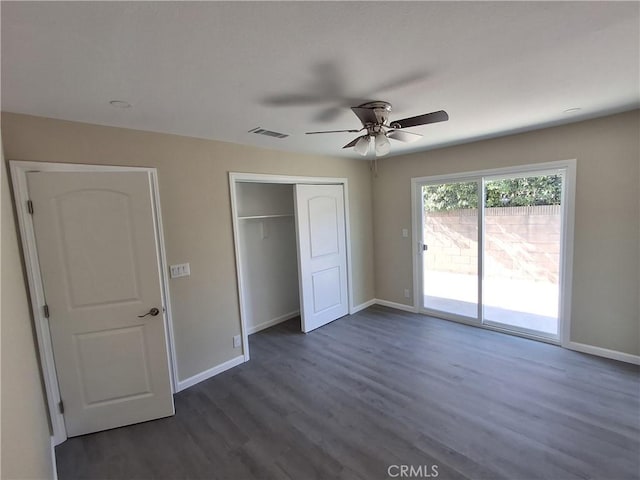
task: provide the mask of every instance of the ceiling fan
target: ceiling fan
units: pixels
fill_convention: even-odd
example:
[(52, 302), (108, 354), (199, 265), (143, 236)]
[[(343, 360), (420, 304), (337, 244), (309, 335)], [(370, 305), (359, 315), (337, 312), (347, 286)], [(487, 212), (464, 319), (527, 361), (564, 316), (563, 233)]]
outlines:
[(367, 155), (370, 150), (374, 150), (376, 156), (382, 156), (388, 154), (391, 147), (389, 138), (404, 142), (412, 142), (418, 140), (423, 135), (403, 130), (406, 128), (445, 121), (449, 119), (448, 114), (442, 110), (390, 122), (389, 117), (392, 107), (390, 103), (382, 101), (375, 101), (362, 104), (356, 107), (350, 107), (362, 123), (363, 129), (338, 130), (307, 132), (307, 134), (340, 133), (344, 132), (357, 133), (367, 130), (365, 134), (346, 144), (343, 148), (349, 148), (353, 147), (356, 152), (363, 156)]

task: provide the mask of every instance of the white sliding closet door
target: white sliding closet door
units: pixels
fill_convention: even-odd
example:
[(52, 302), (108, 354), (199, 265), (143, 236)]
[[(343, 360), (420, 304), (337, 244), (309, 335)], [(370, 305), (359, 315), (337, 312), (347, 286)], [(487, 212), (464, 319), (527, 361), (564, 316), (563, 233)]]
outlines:
[(348, 314), (348, 300), (344, 196), (343, 185), (306, 185), (296, 184), (295, 189), (296, 224), (298, 235), (298, 257), (302, 330), (306, 333)]

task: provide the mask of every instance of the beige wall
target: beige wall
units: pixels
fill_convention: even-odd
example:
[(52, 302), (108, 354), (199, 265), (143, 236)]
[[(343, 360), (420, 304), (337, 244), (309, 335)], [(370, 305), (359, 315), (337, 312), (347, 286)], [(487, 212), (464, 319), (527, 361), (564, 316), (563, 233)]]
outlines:
[(410, 178), (577, 158), (577, 171), (571, 341), (577, 342), (633, 354), (640, 354), (639, 310), (640, 272), (640, 187), (639, 110), (574, 124), (436, 150), (379, 160), (377, 177), (373, 183), (376, 298), (404, 304), (412, 303), (403, 297), (403, 290), (412, 286), (411, 238), (401, 238), (401, 228), (411, 228)]
[(240, 326), (228, 178), (228, 171), (314, 176), (348, 177), (349, 185), (353, 264), (353, 298), (356, 305), (374, 298), (371, 183), (367, 162), (292, 154), (208, 140), (69, 122), (15, 114), (2, 113), (2, 130), (6, 159), (156, 167), (158, 172), (168, 264), (190, 262), (191, 277), (170, 280), (170, 288), (179, 374), (179, 379), (183, 380), (220, 364), (240, 354), (240, 349), (233, 349), (232, 337), (240, 333)]
[[(230, 339), (240, 331), (227, 171), (342, 177), (349, 177), (355, 305), (375, 297), (404, 304), (403, 290), (412, 284), (411, 240), (401, 237), (401, 228), (411, 228), (410, 178), (574, 158), (578, 160), (577, 175), (572, 340), (634, 354), (640, 353), (639, 341), (640, 245), (640, 190), (639, 111), (635, 111), (606, 118), (406, 156), (381, 159), (372, 191), (367, 162), (298, 155), (185, 137), (82, 124), (7, 113), (2, 113), (2, 135), (7, 159), (158, 167), (168, 263), (191, 262), (191, 277), (170, 281), (180, 379), (184, 379), (237, 356)], [(49, 478), (52, 474), (48, 426), (7, 181), (2, 175), (2, 397), (2, 478)], [(374, 296), (374, 259), (376, 279)]]
[(1, 450), (2, 456), (0, 470), (2, 479), (40, 479), (53, 478), (53, 467), (49, 424), (36, 354), (30, 311), (22, 268), (9, 187), (4, 162), (2, 162), (0, 175), (2, 179), (1, 188), (2, 209), (1, 214), (1, 309), (0, 313), (1, 363)]

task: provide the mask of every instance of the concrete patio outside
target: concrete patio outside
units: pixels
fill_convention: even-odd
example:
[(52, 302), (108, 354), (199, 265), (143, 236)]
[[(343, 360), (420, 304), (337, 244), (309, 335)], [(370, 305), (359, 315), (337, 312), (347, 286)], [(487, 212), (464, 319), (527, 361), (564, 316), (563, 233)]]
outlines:
[[(550, 282), (519, 279), (487, 278), (483, 283), (484, 303), (484, 320), (554, 335), (558, 334), (558, 306), (559, 292), (558, 285)], [(425, 270), (424, 279), (424, 307), (477, 319), (477, 298), (478, 292), (477, 279), (475, 275), (433, 270)]]

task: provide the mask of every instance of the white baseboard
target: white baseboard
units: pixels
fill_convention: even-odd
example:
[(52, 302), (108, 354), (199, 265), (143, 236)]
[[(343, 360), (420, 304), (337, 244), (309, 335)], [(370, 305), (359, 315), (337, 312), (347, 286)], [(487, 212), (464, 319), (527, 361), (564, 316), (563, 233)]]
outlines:
[(370, 300), (353, 307), (351, 310), (350, 314), (354, 314), (371, 306), (375, 304), (376, 303), (376, 299), (374, 298)]
[(590, 345), (570, 341), (565, 346), (566, 348), (577, 351), (620, 361), (633, 364), (640, 365), (640, 356)]
[[(569, 342), (566, 344), (561, 345), (565, 348), (580, 352), (602, 357), (620, 361), (637, 365), (640, 365), (640, 356), (590, 345), (576, 342)], [(375, 304), (413, 313), (417, 313), (417, 309), (415, 307), (394, 302), (379, 299), (375, 299)]]
[(210, 378), (245, 362), (245, 358), (244, 355), (240, 355), (234, 358), (216, 366), (200, 373), (181, 381), (178, 381), (177, 386), (178, 388), (176, 393), (181, 391), (194, 385)]
[(56, 457), (55, 452), (55, 448), (56, 444), (55, 440), (53, 436), (51, 436), (51, 444), (52, 466), (52, 476), (53, 480), (58, 480), (57, 465)]
[(417, 308), (413, 306), (398, 303), (380, 299), (375, 299), (375, 304), (384, 306), (396, 309), (413, 313), (417, 313)]
[(247, 328), (247, 334), (250, 335), (257, 332), (265, 329), (300, 315), (300, 310), (296, 310), (275, 318)]

